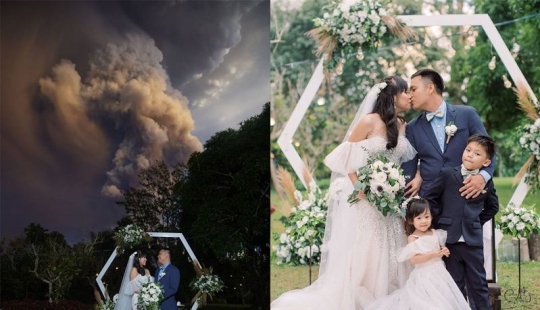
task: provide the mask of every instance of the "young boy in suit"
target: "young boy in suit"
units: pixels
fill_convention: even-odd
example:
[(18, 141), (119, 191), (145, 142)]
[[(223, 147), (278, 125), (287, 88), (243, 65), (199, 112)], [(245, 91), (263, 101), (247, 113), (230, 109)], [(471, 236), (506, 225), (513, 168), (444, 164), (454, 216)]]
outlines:
[(452, 254), (444, 259), (447, 269), (465, 296), (465, 283), (467, 287), (467, 293), (477, 309), (491, 309), (489, 294), (484, 265), (483, 242), (483, 233), (482, 226), (496, 215), (499, 208), (499, 204), (492, 180), (487, 181), (485, 188), (478, 197), (469, 199), (462, 197), (459, 190), (463, 185), (464, 180), (473, 175), (478, 174), (481, 168), (489, 166), (495, 152), (495, 141), (489, 137), (484, 135), (473, 135), (468, 139), (467, 144), (462, 156), (462, 166), (443, 168), (426, 193), (425, 198), (432, 207), (436, 220), (436, 228), (446, 230), (448, 234), (446, 244)]

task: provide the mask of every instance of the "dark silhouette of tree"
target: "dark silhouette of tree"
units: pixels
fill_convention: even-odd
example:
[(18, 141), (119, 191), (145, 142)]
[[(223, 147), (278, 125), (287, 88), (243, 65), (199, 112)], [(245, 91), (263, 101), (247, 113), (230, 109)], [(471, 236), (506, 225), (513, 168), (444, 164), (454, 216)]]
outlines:
[(170, 169), (164, 161), (158, 161), (152, 165), (147, 169), (140, 170), (138, 174), (138, 180), (139, 186), (123, 191), (124, 200), (116, 203), (125, 207), (127, 215), (136, 224), (142, 227), (147, 231), (173, 231), (178, 230), (180, 223), (182, 211), (180, 198), (175, 195), (173, 189), (175, 184), (186, 178), (187, 169), (183, 164), (178, 164)]
[(204, 152), (193, 154), (188, 163), (189, 177), (178, 186), (178, 193), (182, 198), (184, 210), (183, 232), (189, 235), (198, 257), (204, 257), (203, 263), (207, 264), (215, 262), (214, 269), (216, 273), (221, 275), (227, 286), (224, 296), (237, 296), (240, 300), (267, 308), (269, 304), (269, 189), (270, 183), (269, 156), (269, 104), (266, 103), (261, 114), (241, 122), (239, 130), (230, 129), (216, 133), (205, 143)]

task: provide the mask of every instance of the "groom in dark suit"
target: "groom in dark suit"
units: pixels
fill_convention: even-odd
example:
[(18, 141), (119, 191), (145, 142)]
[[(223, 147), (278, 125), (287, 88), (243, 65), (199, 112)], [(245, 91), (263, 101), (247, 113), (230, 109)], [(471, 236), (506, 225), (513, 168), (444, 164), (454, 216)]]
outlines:
[(180, 273), (177, 267), (171, 264), (171, 256), (170, 249), (166, 248), (162, 248), (159, 252), (158, 256), (158, 260), (160, 267), (156, 272), (155, 278), (162, 286), (164, 290), (163, 294), (164, 298), (161, 304), (161, 310), (177, 310), (175, 295), (178, 289), (180, 281)]
[[(474, 108), (462, 105), (453, 105), (445, 102), (442, 97), (444, 89), (444, 83), (441, 76), (435, 71), (431, 69), (422, 69), (411, 75), (410, 92), (410, 98), (413, 109), (425, 111), (421, 115), (409, 122), (406, 131), (406, 136), (418, 153), (414, 159), (402, 165), (405, 175), (411, 180), (406, 185), (407, 190), (406, 195), (413, 196), (417, 194), (423, 197), (431, 184), (443, 167), (454, 167), (461, 164), (461, 158), (469, 137), (476, 134), (487, 135), (485, 128)], [(482, 170), (480, 174), (467, 179), (460, 189), (461, 195), (467, 198), (475, 198), (479, 195), (493, 175), (495, 157), (491, 164)], [(446, 127), (452, 129), (450, 125), (454, 125), (455, 132), (446, 133)]]

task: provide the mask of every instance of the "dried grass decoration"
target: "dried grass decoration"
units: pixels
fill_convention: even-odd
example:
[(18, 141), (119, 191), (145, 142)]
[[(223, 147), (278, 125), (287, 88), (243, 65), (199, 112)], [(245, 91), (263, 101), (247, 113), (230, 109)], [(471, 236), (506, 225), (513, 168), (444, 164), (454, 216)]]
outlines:
[(518, 84), (516, 88), (513, 89), (517, 97), (517, 102), (519, 106), (532, 121), (534, 123), (523, 125), (520, 129), (520, 137), (519, 141), (520, 145), (524, 151), (531, 154), (526, 161), (517, 174), (514, 179), (514, 186), (525, 176), (525, 182), (530, 188), (532, 192), (536, 192), (540, 187), (540, 108), (537, 102), (532, 102), (527, 90), (523, 84)]
[(381, 44), (382, 37), (389, 32), (404, 42), (417, 37), (416, 33), (395, 17), (388, 15), (385, 9), (376, 1), (346, 1), (340, 2), (333, 2), (323, 7), (323, 18), (318, 18), (314, 20), (316, 27), (306, 33), (316, 41), (317, 45), (316, 56), (325, 56), (325, 66), (328, 71), (341, 75), (346, 59), (353, 54), (360, 61), (364, 58), (364, 51), (370, 51), (377, 50)]

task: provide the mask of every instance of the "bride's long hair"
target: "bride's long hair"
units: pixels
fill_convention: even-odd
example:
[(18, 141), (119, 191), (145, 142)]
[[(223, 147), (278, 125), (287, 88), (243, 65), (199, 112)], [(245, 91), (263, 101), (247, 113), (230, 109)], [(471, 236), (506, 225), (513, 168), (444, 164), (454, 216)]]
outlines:
[(139, 260), (139, 258), (147, 258), (147, 254), (140, 250), (138, 250), (133, 263), (133, 267), (135, 267), (136, 268), (138, 273), (144, 276), (146, 274), (145, 270), (145, 266), (141, 266)]
[(384, 79), (384, 82), (388, 85), (382, 90), (377, 98), (376, 103), (373, 109), (373, 113), (378, 113), (386, 126), (387, 132), (387, 138), (388, 142), (385, 148), (390, 149), (396, 147), (398, 140), (399, 133), (398, 118), (402, 120), (404, 119), (402, 117), (397, 115), (395, 107), (394, 96), (398, 95), (407, 90), (408, 86), (406, 81), (400, 77), (396, 76), (389, 76)]

